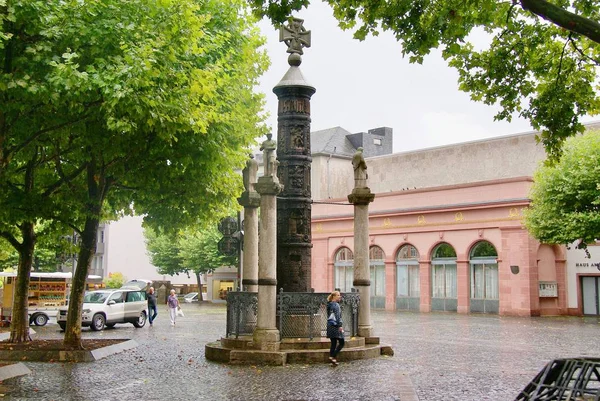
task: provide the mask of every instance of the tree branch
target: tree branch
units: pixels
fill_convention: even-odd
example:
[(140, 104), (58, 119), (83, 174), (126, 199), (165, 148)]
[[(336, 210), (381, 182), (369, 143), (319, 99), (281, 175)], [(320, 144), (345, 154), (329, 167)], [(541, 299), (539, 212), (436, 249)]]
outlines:
[(589, 19), (573, 13), (551, 3), (545, 0), (519, 0), (523, 9), (531, 12), (569, 31), (580, 34), (595, 42), (600, 44), (600, 24), (595, 21)]
[(5, 238), (16, 250), (20, 250), (22, 244), (18, 242), (14, 235), (13, 236), (10, 232), (4, 231), (0, 231), (0, 237)]
[(577, 45), (575, 41), (576, 40), (571, 39), (570, 44), (571, 42), (572, 47), (580, 54), (582, 58), (589, 61), (594, 64), (598, 66), (600, 66), (600, 61), (593, 58), (584, 53)]
[(565, 51), (568, 44), (572, 39), (572, 33), (570, 33), (562, 49), (557, 76), (556, 77), (555, 84), (558, 85), (560, 77), (562, 71), (562, 67)]
[(79, 175), (87, 168), (85, 164), (74, 170), (70, 175), (65, 175), (61, 168), (57, 166), (57, 171), (61, 178), (53, 184), (47, 188), (44, 192), (42, 196), (44, 197), (48, 197), (65, 183), (69, 183)]

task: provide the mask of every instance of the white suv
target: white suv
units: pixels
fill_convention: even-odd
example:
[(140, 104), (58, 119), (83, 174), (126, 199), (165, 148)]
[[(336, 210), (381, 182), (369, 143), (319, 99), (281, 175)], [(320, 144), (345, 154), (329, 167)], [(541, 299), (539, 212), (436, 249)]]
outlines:
[[(140, 328), (145, 325), (147, 316), (147, 298), (145, 290), (140, 290), (140, 287), (124, 287), (120, 289), (110, 290), (99, 290), (86, 293), (84, 297), (82, 313), (82, 326), (89, 327), (95, 331), (100, 331), (107, 327), (111, 328), (118, 323), (132, 323), (135, 327)], [(57, 316), (57, 322), (63, 331), (66, 327), (68, 307), (60, 307)]]

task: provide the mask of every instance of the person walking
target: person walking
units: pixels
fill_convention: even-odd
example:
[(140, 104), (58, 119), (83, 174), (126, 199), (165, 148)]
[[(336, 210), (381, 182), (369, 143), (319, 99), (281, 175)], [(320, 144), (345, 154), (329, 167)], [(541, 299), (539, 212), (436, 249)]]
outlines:
[(179, 308), (179, 302), (177, 298), (176, 293), (174, 289), (170, 289), (170, 294), (167, 300), (167, 303), (169, 310), (171, 322), (171, 325), (174, 326), (176, 322), (177, 309)]
[(157, 310), (157, 298), (155, 294), (153, 293), (155, 292), (154, 287), (150, 287), (148, 292), (147, 295), (148, 311), (149, 323), (152, 328), (153, 324), (154, 319), (155, 320), (158, 313)]
[(336, 357), (343, 347), (345, 343), (342, 316), (339, 304), (341, 297), (340, 291), (334, 291), (327, 297), (327, 317), (328, 315), (326, 335), (327, 335), (331, 342), (329, 359), (333, 366), (337, 366), (338, 364)]

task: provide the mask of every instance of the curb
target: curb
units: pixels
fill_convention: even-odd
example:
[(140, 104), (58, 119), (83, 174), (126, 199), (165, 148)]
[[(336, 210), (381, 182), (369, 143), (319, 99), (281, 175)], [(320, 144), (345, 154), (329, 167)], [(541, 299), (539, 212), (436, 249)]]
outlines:
[(30, 374), (32, 372), (21, 362), (17, 363), (0, 367), (0, 381), (4, 381), (4, 380), (16, 377)]
[(134, 340), (126, 340), (120, 343), (97, 349), (90, 351), (89, 350), (55, 351), (0, 351), (0, 360), (7, 361), (49, 362), (92, 362), (126, 350), (134, 348), (140, 345)]

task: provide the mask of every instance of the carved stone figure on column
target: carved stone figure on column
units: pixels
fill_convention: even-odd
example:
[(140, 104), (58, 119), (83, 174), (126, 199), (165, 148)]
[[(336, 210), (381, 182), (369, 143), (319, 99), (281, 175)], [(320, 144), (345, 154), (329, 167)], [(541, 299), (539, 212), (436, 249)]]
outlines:
[(271, 139), (273, 134), (267, 134), (267, 140), (263, 142), (260, 148), (263, 152), (264, 174), (266, 176), (272, 176), (275, 166), (275, 150), (277, 145), (276, 141)]
[(258, 166), (258, 162), (254, 159), (254, 155), (250, 154), (245, 166), (242, 172), (243, 174), (243, 183), (245, 190), (249, 192), (254, 190), (252, 184), (256, 183), (257, 178)]
[(367, 180), (368, 176), (367, 171), (367, 166), (363, 154), (363, 148), (359, 147), (355, 153), (352, 160), (353, 169), (354, 169), (355, 188), (363, 188), (367, 187)]

